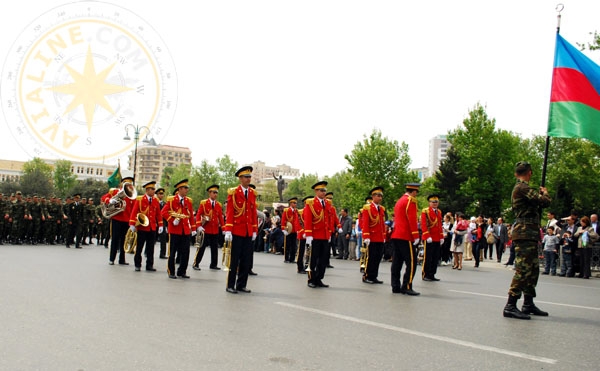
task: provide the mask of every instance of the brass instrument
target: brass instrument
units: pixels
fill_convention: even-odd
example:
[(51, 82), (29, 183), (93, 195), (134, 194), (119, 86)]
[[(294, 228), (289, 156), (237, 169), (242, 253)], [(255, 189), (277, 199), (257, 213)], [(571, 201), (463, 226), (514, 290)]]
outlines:
[[(196, 235), (195, 243), (194, 246), (198, 249), (202, 247), (204, 245), (203, 244), (205, 233), (206, 232), (202, 231)], [(203, 215), (201, 219), (201, 226), (204, 226), (205, 223), (209, 221), (210, 221), (210, 217), (206, 215)]]
[(288, 234), (293, 232), (293, 227), (292, 223), (288, 221), (286, 224), (285, 230), (286, 230)]
[(104, 217), (108, 219), (124, 211), (126, 207), (126, 201), (124, 200), (126, 197), (133, 200), (137, 198), (137, 192), (135, 188), (131, 182), (124, 182), (120, 190), (111, 199), (117, 202), (106, 204), (101, 202), (101, 211)]
[(304, 258), (304, 263), (306, 267), (305, 270), (307, 272), (311, 272), (310, 263), (312, 251), (312, 244), (306, 244)]
[[(136, 250), (137, 242), (137, 232), (133, 232), (130, 228), (125, 237), (124, 245), (124, 249), (126, 253), (135, 254)], [(141, 226), (145, 227), (149, 225), (149, 220), (146, 215), (142, 213), (138, 213), (136, 217), (136, 222), (135, 227)]]
[(232, 241), (225, 241), (224, 244), (222, 251), (222, 263), (223, 271), (229, 271), (230, 269), (231, 257), (231, 249)]
[(186, 214), (182, 213), (178, 213), (174, 211), (169, 211), (169, 214), (170, 216), (180, 220), (189, 218), (190, 217)]
[(368, 259), (368, 249), (366, 244), (364, 243), (363, 243), (360, 249), (361, 256), (360, 257), (360, 271), (363, 272), (366, 267), (366, 263)]

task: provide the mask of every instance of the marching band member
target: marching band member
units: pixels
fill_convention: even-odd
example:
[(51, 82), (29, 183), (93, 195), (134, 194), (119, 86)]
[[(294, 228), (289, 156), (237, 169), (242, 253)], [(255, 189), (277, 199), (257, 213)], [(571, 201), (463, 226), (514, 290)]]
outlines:
[[(123, 265), (129, 265), (125, 260), (124, 244), (126, 235), (129, 228), (129, 220), (134, 201), (128, 197), (123, 197), (122, 200), (126, 204), (124, 211), (121, 212), (111, 217), (111, 243), (109, 259), (109, 264), (114, 266), (114, 261), (118, 251), (119, 253), (119, 257), (118, 264)], [(113, 188), (106, 194), (100, 200), (107, 205), (116, 203), (118, 201), (113, 197), (116, 196), (123, 187), (127, 187), (127, 193), (133, 194), (134, 189), (133, 182), (134, 180), (132, 176), (125, 176), (121, 182), (121, 188)]]
[(210, 197), (201, 201), (196, 214), (197, 236), (204, 232), (204, 237), (202, 245), (198, 247), (192, 266), (194, 270), (200, 270), (199, 264), (202, 260), (206, 247), (210, 245), (211, 256), (210, 269), (218, 270), (221, 269), (217, 266), (218, 256), (218, 249), (219, 229), (225, 225), (224, 220), (222, 206), (217, 199), (219, 191), (219, 185), (213, 184), (206, 189)]
[[(304, 258), (305, 254), (306, 240), (303, 217), (304, 209), (298, 209), (298, 218), (301, 228), (298, 232), (297, 237), (299, 241), (299, 246), (296, 260), (297, 268), (297, 274), (306, 274), (306, 268)], [(306, 205), (306, 200), (313, 198), (313, 196), (307, 196), (302, 199), (303, 204)]]
[[(154, 262), (154, 251), (155, 239), (157, 228), (160, 235), (163, 231), (163, 220), (161, 213), (159, 202), (154, 196), (156, 182), (152, 181), (142, 185), (145, 190), (145, 195), (138, 196), (134, 203), (129, 222), (131, 232), (137, 233), (137, 243), (134, 257), (135, 271), (141, 271), (142, 255), (142, 251), (145, 244), (146, 266), (146, 271), (157, 271), (153, 266)], [(148, 226), (136, 225), (138, 220), (138, 213), (145, 215), (148, 220)]]
[[(333, 258), (334, 256), (335, 258), (338, 254), (336, 246), (337, 242), (337, 236), (341, 227), (338, 217), (337, 211), (333, 203), (333, 192), (327, 192), (325, 197), (329, 202), (331, 206), (331, 212), (329, 217), (330, 219), (329, 223), (330, 227), (330, 234), (329, 245), (331, 249)], [(328, 253), (327, 264), (327, 268), (334, 268), (330, 263), (330, 257)]]
[(311, 186), (315, 191), (315, 197), (306, 201), (303, 213), (303, 217), (306, 237), (306, 247), (311, 246), (310, 270), (308, 273), (308, 287), (312, 288), (323, 287), (329, 287), (329, 285), (324, 284), (322, 280), (329, 261), (329, 242), (331, 238), (333, 225), (331, 225), (333, 218), (331, 214), (334, 213), (330, 200), (325, 199), (327, 181), (320, 181)]
[(236, 187), (229, 189), (227, 198), (224, 237), (226, 242), (231, 242), (231, 259), (227, 279), (226, 291), (233, 294), (240, 292), (249, 293), (252, 291), (246, 288), (253, 250), (253, 241), (256, 239), (258, 230), (258, 222), (256, 204), (256, 192), (250, 185), (253, 168), (250, 166), (245, 166), (236, 171), (235, 175), (239, 180), (240, 184)]
[[(193, 208), (192, 199), (186, 196), (189, 190), (188, 179), (183, 179), (175, 185), (176, 195), (168, 197), (167, 201), (161, 212), (163, 218), (167, 220), (168, 224), (169, 241), (168, 248), (168, 260), (167, 269), (169, 278), (176, 279), (177, 277), (190, 279), (186, 272), (189, 261), (189, 254), (191, 237), (196, 234), (196, 225), (193, 213)], [(176, 273), (175, 268), (175, 258), (177, 254), (179, 261), (179, 266)]]
[[(282, 213), (282, 219), (281, 224), (285, 240), (284, 263), (293, 263), (296, 255), (297, 235), (298, 231), (301, 229), (299, 221), (297, 206), (298, 197), (293, 197), (288, 200), (289, 207), (285, 208)], [(292, 227), (289, 232), (287, 226), (288, 222)]]
[(421, 222), (422, 238), (425, 242), (424, 245), (422, 269), (422, 279), (425, 281), (440, 281), (435, 276), (437, 269), (438, 262), (441, 254), (441, 245), (440, 241), (444, 241), (444, 233), (442, 224), (443, 220), (443, 216), (441, 212), (438, 208), (439, 204), (439, 195), (429, 195), (427, 199), (429, 203), (428, 207), (423, 209), (421, 215)]
[(368, 250), (365, 272), (362, 279), (364, 283), (377, 284), (381, 284), (384, 282), (377, 279), (379, 267), (383, 254), (386, 234), (385, 215), (385, 209), (381, 204), (383, 197), (383, 187), (375, 187), (369, 192), (372, 198), (372, 202), (365, 204), (361, 212), (361, 221), (363, 240)]

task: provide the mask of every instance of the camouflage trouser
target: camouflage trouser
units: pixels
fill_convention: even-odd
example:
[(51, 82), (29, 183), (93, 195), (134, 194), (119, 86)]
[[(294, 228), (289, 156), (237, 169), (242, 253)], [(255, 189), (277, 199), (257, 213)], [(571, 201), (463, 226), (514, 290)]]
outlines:
[(515, 273), (508, 294), (520, 298), (522, 294), (533, 297), (537, 296), (536, 295), (535, 287), (536, 288), (539, 275), (539, 266), (538, 245), (537, 241), (525, 240), (514, 241), (515, 249)]

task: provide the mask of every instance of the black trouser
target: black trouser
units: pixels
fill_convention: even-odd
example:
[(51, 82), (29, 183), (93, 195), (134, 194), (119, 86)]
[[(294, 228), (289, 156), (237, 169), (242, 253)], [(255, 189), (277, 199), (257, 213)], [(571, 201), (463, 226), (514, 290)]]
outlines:
[(291, 263), (294, 262), (296, 254), (296, 250), (297, 233), (293, 232), (284, 237), (286, 239), (285, 242), (285, 253), (284, 260)]
[(141, 267), (142, 259), (142, 251), (145, 244), (146, 262), (146, 269), (153, 268), (154, 260), (155, 231), (145, 231), (137, 230), (137, 241), (136, 250), (134, 258), (134, 262), (136, 267)]
[[(416, 250), (412, 245), (412, 243), (406, 240), (392, 239), (393, 251), (391, 270), (391, 285), (393, 289), (398, 289), (402, 288), (407, 290), (412, 288), (412, 282), (415, 274), (415, 270), (417, 263), (417, 255)], [(400, 276), (403, 264), (406, 264), (406, 269), (403, 276), (402, 285), (400, 285)]]
[(111, 241), (110, 254), (109, 261), (114, 262), (118, 251), (119, 253), (119, 263), (126, 263), (125, 256), (124, 246), (125, 238), (126, 234), (129, 228), (128, 222), (119, 221), (112, 218), (111, 223)]
[(377, 279), (378, 275), (378, 271), (383, 254), (384, 246), (384, 242), (370, 242), (368, 248), (368, 252), (364, 278), (372, 280)]
[(160, 242), (160, 251), (159, 256), (162, 257), (166, 257), (167, 255), (167, 245), (168, 235), (167, 228), (165, 227), (162, 233), (158, 233), (158, 238)]
[(350, 240), (346, 239), (346, 235), (340, 234), (338, 236), (338, 258), (343, 259), (347, 259), (349, 254), (348, 245)]
[(499, 239), (496, 243), (496, 251), (497, 261), (500, 262), (502, 257), (504, 248), (504, 243), (503, 245)]
[(169, 234), (169, 252), (167, 268), (169, 275), (175, 275), (175, 261), (176, 255), (179, 260), (179, 266), (177, 270), (177, 275), (180, 276), (185, 275), (189, 261), (190, 244), (191, 236), (189, 235), (185, 235)]
[(75, 242), (76, 247), (79, 247), (81, 243), (81, 236), (82, 224), (80, 223), (73, 223), (69, 224), (69, 234), (66, 245), (69, 245)]
[(592, 252), (592, 248), (590, 247), (585, 247), (587, 248), (582, 248), (580, 251), (580, 255), (581, 267), (579, 277), (582, 277), (587, 278), (591, 277), (591, 266)]
[(477, 267), (479, 266), (481, 250), (481, 242), (479, 241), (473, 241), (472, 244), (472, 251), (475, 262), (475, 267)]
[(452, 235), (448, 234), (446, 238), (444, 240), (441, 246), (441, 260), (444, 262), (448, 262), (450, 259), (451, 255), (450, 251), (451, 245)]
[(251, 258), (253, 251), (252, 237), (243, 237), (234, 235), (232, 236), (230, 269), (227, 278), (227, 288), (234, 288), (238, 289), (245, 288), (247, 284), (248, 276), (250, 270)]
[(441, 247), (439, 242), (432, 241), (431, 243), (425, 242), (424, 245), (423, 260), (422, 273), (422, 278), (434, 278), (437, 271), (437, 266), (440, 259)]
[[(210, 268), (216, 268), (218, 264), (218, 234), (206, 234), (205, 232), (204, 238), (203, 245), (197, 249), (195, 257), (193, 262), (193, 266), (198, 267), (202, 259), (207, 246), (210, 246), (211, 256)], [(198, 238), (198, 235), (195, 236)]]
[(297, 255), (296, 260), (298, 272), (303, 272), (305, 269), (304, 258), (305, 252), (306, 240), (302, 238), (299, 242), (298, 254)]
[(311, 252), (310, 267), (311, 271), (308, 272), (308, 283), (312, 283), (317, 284), (321, 283), (325, 273), (326, 268), (329, 262), (329, 244), (327, 240), (319, 240), (313, 239), (312, 243)]

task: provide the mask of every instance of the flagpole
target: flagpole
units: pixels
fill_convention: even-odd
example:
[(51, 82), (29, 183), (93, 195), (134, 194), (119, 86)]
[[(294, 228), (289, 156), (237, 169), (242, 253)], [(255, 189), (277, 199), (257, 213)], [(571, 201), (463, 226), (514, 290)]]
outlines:
[[(550, 136), (547, 135), (545, 145), (543, 163), (542, 171), (541, 186), (544, 187), (546, 178), (548, 153), (550, 141)], [(558, 13), (557, 16), (557, 27), (556, 31), (557, 35), (560, 33), (561, 17), (561, 13), (564, 8), (564, 4), (560, 3), (555, 8)], [(555, 54), (556, 52), (556, 44), (555, 46)]]

